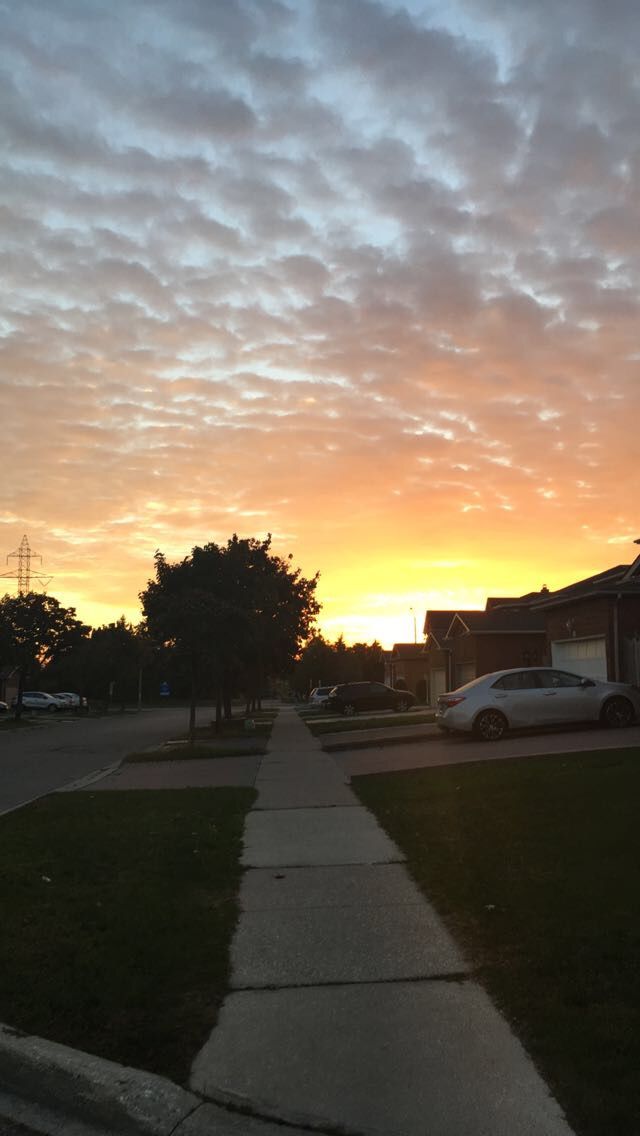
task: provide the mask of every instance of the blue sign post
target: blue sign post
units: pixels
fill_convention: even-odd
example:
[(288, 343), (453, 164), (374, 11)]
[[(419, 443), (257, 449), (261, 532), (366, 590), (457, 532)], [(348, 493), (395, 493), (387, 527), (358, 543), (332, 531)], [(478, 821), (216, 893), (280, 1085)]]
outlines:
[(168, 697), (171, 693), (169, 684), (165, 681), (160, 683), (160, 688), (159, 692), (161, 697)]

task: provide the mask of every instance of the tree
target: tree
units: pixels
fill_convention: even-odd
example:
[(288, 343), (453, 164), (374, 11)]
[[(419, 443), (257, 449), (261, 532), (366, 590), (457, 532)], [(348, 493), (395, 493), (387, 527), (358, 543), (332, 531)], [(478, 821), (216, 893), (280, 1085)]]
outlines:
[(194, 547), (190, 556), (173, 565), (158, 551), (155, 557), (156, 577), (140, 595), (148, 633), (156, 642), (170, 646), (190, 663), (191, 679), (189, 734), (194, 737), (198, 688), (207, 674), (216, 693), (216, 720), (219, 725), (223, 706), (229, 714), (231, 691), (237, 686), (244, 690), (248, 707), (257, 704), (266, 678), (286, 673), (311, 630), (320, 605), (314, 596), (318, 578), (307, 579), (286, 560), (271, 553), (271, 540), (241, 539), (234, 534), (224, 547), (213, 543)]
[(55, 597), (37, 593), (29, 593), (15, 597), (5, 595), (0, 602), (0, 661), (15, 666), (18, 671), (18, 693), (16, 703), (16, 719), (20, 718), (22, 711), (22, 698), (26, 678), (36, 666), (45, 666), (61, 658), (79, 647), (89, 630), (77, 619), (74, 608), (63, 608)]
[(376, 641), (370, 644), (358, 643), (351, 646), (346, 645), (341, 635), (334, 643), (326, 641), (320, 634), (310, 639), (299, 656), (294, 669), (292, 681), (295, 689), (300, 694), (306, 696), (313, 687), (320, 684), (362, 681), (384, 681), (384, 654), (381, 645)]

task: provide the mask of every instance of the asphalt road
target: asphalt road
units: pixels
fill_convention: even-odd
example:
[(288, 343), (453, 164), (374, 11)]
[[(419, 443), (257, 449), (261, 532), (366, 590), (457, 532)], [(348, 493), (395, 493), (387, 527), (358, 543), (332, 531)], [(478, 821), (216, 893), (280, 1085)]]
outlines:
[[(116, 763), (130, 752), (185, 735), (188, 723), (188, 711), (184, 709), (161, 708), (137, 712), (113, 713), (99, 718), (68, 718), (57, 715), (40, 720), (31, 728), (15, 730), (3, 725), (0, 729), (0, 814)], [(199, 722), (204, 725), (212, 718), (212, 708), (206, 707), (199, 711)]]

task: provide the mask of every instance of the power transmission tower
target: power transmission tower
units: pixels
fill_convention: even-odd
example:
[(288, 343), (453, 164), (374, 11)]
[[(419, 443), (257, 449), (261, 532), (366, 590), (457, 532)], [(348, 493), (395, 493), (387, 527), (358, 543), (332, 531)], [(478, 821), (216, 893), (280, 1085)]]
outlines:
[(31, 583), (32, 579), (39, 581), (44, 592), (52, 577), (46, 577), (38, 572), (32, 572), (31, 563), (34, 559), (42, 562), (42, 557), (31, 549), (26, 534), (22, 538), (19, 548), (7, 556), (6, 562), (12, 559), (18, 559), (17, 570), (0, 574), (0, 578), (10, 578), (18, 580), (18, 595), (27, 595), (31, 590)]

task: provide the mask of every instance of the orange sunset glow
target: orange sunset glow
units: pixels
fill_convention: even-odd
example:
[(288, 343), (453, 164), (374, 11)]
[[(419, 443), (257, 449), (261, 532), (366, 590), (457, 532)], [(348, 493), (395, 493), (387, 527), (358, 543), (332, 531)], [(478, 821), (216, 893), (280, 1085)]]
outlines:
[(395, 3), (387, 0), (122, 0), (23, 0), (5, 17), (2, 46), (1, 347), (2, 494), (0, 498), (0, 572), (25, 533), (51, 579), (47, 590), (94, 627), (120, 617), (140, 620), (138, 594), (152, 574), (155, 549), (176, 560), (205, 542), (273, 533), (273, 548), (310, 576), (319, 570), (320, 627), (327, 636), (392, 644), (420, 639), (426, 609), (484, 607), (486, 597), (557, 587), (634, 558), (639, 535), (640, 281), (638, 19), (635, 4), (492, 0)]

